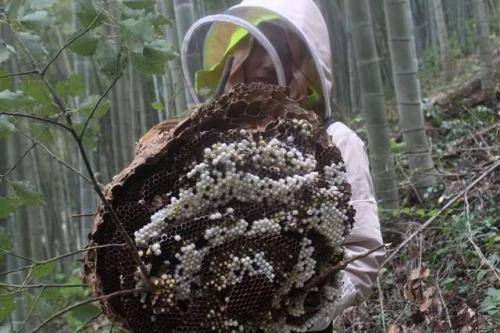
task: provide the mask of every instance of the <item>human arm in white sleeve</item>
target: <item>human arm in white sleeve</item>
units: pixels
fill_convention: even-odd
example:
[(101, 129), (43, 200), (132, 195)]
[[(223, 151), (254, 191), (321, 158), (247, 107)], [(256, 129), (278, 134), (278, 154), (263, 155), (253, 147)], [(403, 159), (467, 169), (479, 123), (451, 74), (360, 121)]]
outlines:
[[(344, 243), (347, 257), (360, 255), (378, 247), (383, 244), (371, 177), (369, 171), (369, 165), (365, 147), (362, 141), (355, 133), (342, 123), (336, 122), (327, 129), (333, 142), (340, 149), (346, 168), (348, 181), (351, 185), (352, 191), (351, 203), (356, 211), (353, 228)], [(327, 320), (318, 323), (311, 331), (323, 330), (345, 309), (367, 296), (377, 277), (379, 269), (385, 255), (385, 250), (381, 248), (373, 253), (350, 263), (344, 271), (343, 279), (342, 296), (335, 309)]]

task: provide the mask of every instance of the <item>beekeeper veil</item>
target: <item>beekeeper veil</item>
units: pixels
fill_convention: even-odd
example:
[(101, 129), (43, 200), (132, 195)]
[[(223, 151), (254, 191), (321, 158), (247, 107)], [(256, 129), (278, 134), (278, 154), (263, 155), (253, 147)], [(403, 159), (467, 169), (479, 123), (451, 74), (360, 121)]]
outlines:
[[(204, 102), (212, 98), (223, 82), (225, 91), (238, 82), (262, 82), (286, 86), (290, 97), (298, 102), (305, 108), (314, 110), (326, 118), (331, 116), (330, 99), (331, 81), (331, 62), (330, 47), (327, 27), (320, 10), (312, 0), (244, 0), (241, 4), (231, 7), (223, 13), (205, 17), (194, 23), (186, 34), (182, 49), (182, 63), (185, 79), (195, 103)], [(231, 66), (226, 65), (231, 61)]]

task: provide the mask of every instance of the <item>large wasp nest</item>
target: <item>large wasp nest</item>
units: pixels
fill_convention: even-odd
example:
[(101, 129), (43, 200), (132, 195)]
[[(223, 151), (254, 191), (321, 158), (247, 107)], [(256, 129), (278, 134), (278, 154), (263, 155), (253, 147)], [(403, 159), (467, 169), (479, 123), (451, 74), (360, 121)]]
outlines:
[[(141, 290), (102, 300), (102, 306), (108, 317), (134, 332), (303, 332), (328, 315), (340, 295), (340, 274), (326, 274), (344, 258), (343, 241), (353, 221), (354, 211), (349, 204), (351, 193), (340, 152), (333, 144), (315, 113), (304, 110), (288, 99), (281, 88), (262, 84), (237, 85), (233, 90), (212, 102), (196, 108), (187, 119), (167, 133), (161, 133), (139, 147), (137, 157), (106, 187), (105, 194), (127, 232), (135, 243), (137, 252), (148, 272), (149, 281), (145, 281), (129, 247), (107, 247), (89, 251), (86, 257), (85, 276), (97, 295), (105, 295), (122, 290)], [(90, 246), (125, 243), (102, 205), (95, 215)], [(314, 278), (321, 282), (312, 285)]]

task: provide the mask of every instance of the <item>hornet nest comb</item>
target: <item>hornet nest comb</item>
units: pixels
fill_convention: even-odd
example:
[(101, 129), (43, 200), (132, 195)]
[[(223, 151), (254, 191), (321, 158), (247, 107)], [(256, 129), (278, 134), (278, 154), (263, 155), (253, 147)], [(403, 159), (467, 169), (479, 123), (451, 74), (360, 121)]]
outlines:
[[(345, 170), (340, 152), (332, 143), (317, 116), (311, 111), (306, 111), (288, 98), (282, 88), (258, 83), (236, 86), (233, 90), (214, 101), (196, 108), (188, 117), (169, 132), (160, 134), (140, 146), (134, 161), (107, 185), (104, 194), (136, 247), (106, 247), (87, 251), (85, 262), (85, 278), (98, 296), (126, 290), (138, 290), (105, 298), (101, 302), (106, 316), (134, 332), (277, 332), (306, 331), (330, 312), (340, 294), (340, 274), (328, 271), (344, 258), (343, 242), (353, 223), (354, 210), (349, 204), (352, 189), (346, 181)], [(94, 218), (89, 246), (125, 243), (105, 208), (101, 204)], [(138, 256), (147, 270), (148, 281), (138, 268)], [(322, 282), (310, 286), (315, 279)]]

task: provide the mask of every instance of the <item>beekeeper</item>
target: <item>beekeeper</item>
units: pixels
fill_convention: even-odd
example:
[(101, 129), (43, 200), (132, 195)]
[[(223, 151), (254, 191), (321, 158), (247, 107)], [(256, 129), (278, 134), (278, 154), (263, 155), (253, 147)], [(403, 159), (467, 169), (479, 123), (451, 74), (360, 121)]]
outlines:
[[(381, 245), (382, 241), (377, 209), (365, 146), (360, 138), (344, 124), (332, 120), (330, 97), (332, 82), (330, 45), (327, 27), (321, 12), (312, 0), (244, 0), (241, 4), (234, 6), (223, 13), (205, 18), (194, 24), (188, 32), (182, 50), (182, 62), (186, 80), (195, 103), (205, 101), (212, 96), (221, 82), (226, 91), (239, 82), (261, 82), (288, 86), (289, 97), (301, 104), (304, 108), (313, 110), (324, 119), (333, 142), (340, 150), (346, 165), (348, 180), (352, 187), (352, 204), (356, 210), (355, 221), (352, 232), (345, 241), (347, 257), (362, 254)], [(342, 298), (328, 320), (317, 324), (312, 331), (331, 330), (329, 326), (343, 310), (366, 297), (377, 276), (385, 251), (381, 249), (372, 254), (349, 264), (346, 269), (343, 278)], [(230, 67), (226, 65), (228, 61), (232, 62)]]

